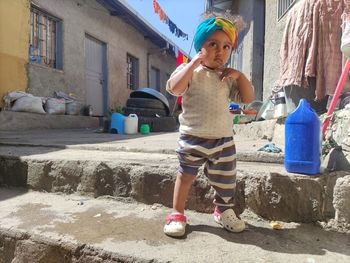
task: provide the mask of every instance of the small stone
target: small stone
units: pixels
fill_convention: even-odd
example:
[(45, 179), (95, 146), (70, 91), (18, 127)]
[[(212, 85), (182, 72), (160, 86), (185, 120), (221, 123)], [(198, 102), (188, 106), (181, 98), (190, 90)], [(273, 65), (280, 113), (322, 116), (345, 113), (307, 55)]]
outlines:
[(315, 259), (311, 258), (307, 258), (307, 261), (305, 262), (310, 263), (316, 263)]
[(282, 225), (276, 221), (272, 221), (271, 220), (270, 225), (272, 228), (273, 229), (277, 230), (282, 229)]
[(163, 205), (162, 204), (154, 203), (151, 208), (152, 210), (156, 210), (157, 208), (161, 208)]

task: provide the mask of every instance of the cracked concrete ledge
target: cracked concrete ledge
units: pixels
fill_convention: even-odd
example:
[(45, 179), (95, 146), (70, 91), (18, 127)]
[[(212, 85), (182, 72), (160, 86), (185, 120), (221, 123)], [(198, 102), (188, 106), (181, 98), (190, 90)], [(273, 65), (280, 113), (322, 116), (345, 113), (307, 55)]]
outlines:
[(338, 263), (349, 262), (350, 255), (348, 235), (331, 231), (326, 231), (313, 224), (290, 223), (280, 222), (282, 230), (271, 229), (270, 222), (257, 216), (247, 209), (241, 216), (246, 222), (246, 230), (238, 234), (228, 232), (214, 222), (211, 214), (199, 213), (190, 210), (186, 211), (188, 222), (185, 237), (180, 239), (168, 238), (162, 231), (165, 216), (171, 210), (159, 204), (149, 205), (136, 202), (130, 198), (110, 198), (103, 197), (95, 198), (71, 194), (46, 193), (24, 189), (1, 187), (0, 192), (0, 262), (44, 262), (57, 263), (98, 262), (102, 263), (120, 262), (133, 263), (154, 262), (192, 263), (205, 262), (221, 262), (225, 263), (240, 262), (262, 263), (266, 262), (277, 263), (284, 262), (297, 263), (301, 262)]
[(0, 111), (0, 131), (17, 131), (35, 129), (61, 129), (68, 128), (66, 129), (83, 128), (98, 128), (99, 124), (99, 119), (95, 117), (76, 115), (64, 115), (42, 114), (33, 113), (25, 112), (20, 112), (8, 111), (2, 110), (4, 111)]
[(0, 227), (0, 250), (1, 254), (0, 258), (0, 262), (82, 262), (112, 262), (135, 263), (157, 263), (161, 261), (142, 259), (111, 252), (106, 252), (101, 248), (97, 248), (91, 245), (81, 244), (76, 244), (65, 241), (57, 240), (40, 235), (36, 235), (30, 234), (26, 231), (4, 229)]
[[(23, 143), (13, 141), (1, 142), (0, 140), (0, 146), (7, 147), (34, 147), (51, 149), (67, 149), (76, 150), (93, 151), (98, 150), (100, 151), (113, 152), (117, 151), (122, 152), (148, 153), (175, 154), (175, 147), (170, 149), (169, 148), (159, 149), (145, 148), (125, 146), (121, 146), (117, 147), (108, 145), (81, 145), (83, 144), (75, 145), (61, 145), (63, 144), (38, 143), (34, 142), (34, 143), (27, 142)], [(237, 152), (237, 160), (247, 162), (272, 163), (277, 163), (282, 164), (284, 161), (284, 153), (269, 153), (261, 151), (252, 151), (252, 148), (248, 151), (243, 149)], [(261, 141), (260, 146), (263, 146), (265, 142)], [(239, 149), (240, 142), (236, 143)], [(258, 147), (255, 143), (253, 147)]]
[[(27, 187), (35, 190), (51, 192), (75, 193), (95, 197), (106, 195), (124, 197), (131, 197), (138, 201), (148, 204), (159, 203), (171, 207), (173, 187), (177, 165), (177, 157), (171, 154), (150, 153), (89, 151), (66, 149), (61, 150), (36, 147), (2, 147), (0, 151), (0, 183), (6, 185)], [(286, 173), (282, 165), (272, 163), (268, 165), (246, 162), (238, 162), (236, 209), (240, 213), (247, 208), (267, 219), (300, 222), (308, 222), (327, 221), (336, 216), (333, 204), (333, 192), (337, 179), (347, 176), (347, 172), (336, 172), (313, 177), (301, 175)], [(214, 193), (201, 172), (190, 193), (187, 205), (188, 209), (204, 212), (212, 212), (212, 201)], [(342, 199), (336, 205), (347, 208), (349, 204)]]

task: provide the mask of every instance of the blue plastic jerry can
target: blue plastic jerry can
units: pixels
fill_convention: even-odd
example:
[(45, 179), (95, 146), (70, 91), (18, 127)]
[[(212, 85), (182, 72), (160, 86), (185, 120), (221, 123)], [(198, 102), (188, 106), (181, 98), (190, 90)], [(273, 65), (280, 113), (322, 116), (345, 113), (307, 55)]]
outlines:
[(309, 104), (305, 99), (301, 99), (297, 108), (286, 118), (285, 125), (285, 158), (284, 163), (285, 167), (288, 172), (312, 175), (320, 173), (320, 141), (321, 127), (319, 117)]

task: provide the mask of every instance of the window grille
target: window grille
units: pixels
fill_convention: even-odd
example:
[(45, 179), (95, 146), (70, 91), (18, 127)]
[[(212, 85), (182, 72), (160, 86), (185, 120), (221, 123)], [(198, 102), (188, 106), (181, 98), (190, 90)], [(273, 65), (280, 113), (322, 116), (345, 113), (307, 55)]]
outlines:
[(59, 53), (58, 32), (60, 28), (59, 26), (60, 20), (40, 10), (33, 6), (31, 8), (31, 16), (30, 21), (31, 25), (30, 42), (29, 54), (30, 62), (39, 64), (54, 68), (59, 68), (58, 57)]
[(297, 0), (278, 0), (277, 7), (277, 17), (279, 21), (288, 11), (293, 5), (296, 1)]
[(158, 91), (160, 91), (160, 70), (152, 66), (151, 69), (151, 88), (153, 88), (157, 90)]
[(138, 89), (138, 80), (139, 64), (138, 59), (134, 57), (131, 55), (127, 54), (127, 87), (132, 90), (134, 90)]

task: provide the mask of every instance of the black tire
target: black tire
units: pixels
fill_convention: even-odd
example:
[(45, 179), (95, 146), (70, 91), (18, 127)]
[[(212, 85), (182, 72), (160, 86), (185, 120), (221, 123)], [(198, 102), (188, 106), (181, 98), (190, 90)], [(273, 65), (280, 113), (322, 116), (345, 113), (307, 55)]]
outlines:
[(141, 108), (129, 107), (125, 107), (124, 110), (125, 115), (134, 114), (136, 114), (139, 118), (139, 116), (148, 117), (156, 117), (157, 115), (161, 117), (167, 116), (167, 113), (165, 109), (159, 109)]
[(138, 121), (139, 129), (142, 124), (148, 124), (150, 127), (150, 131), (153, 132), (172, 132), (177, 131), (178, 127), (178, 125), (175, 117), (162, 117), (158, 118), (144, 117), (139, 117)]
[(129, 98), (126, 103), (126, 107), (137, 108), (144, 108), (159, 109), (166, 110), (166, 107), (160, 100), (147, 98)]

